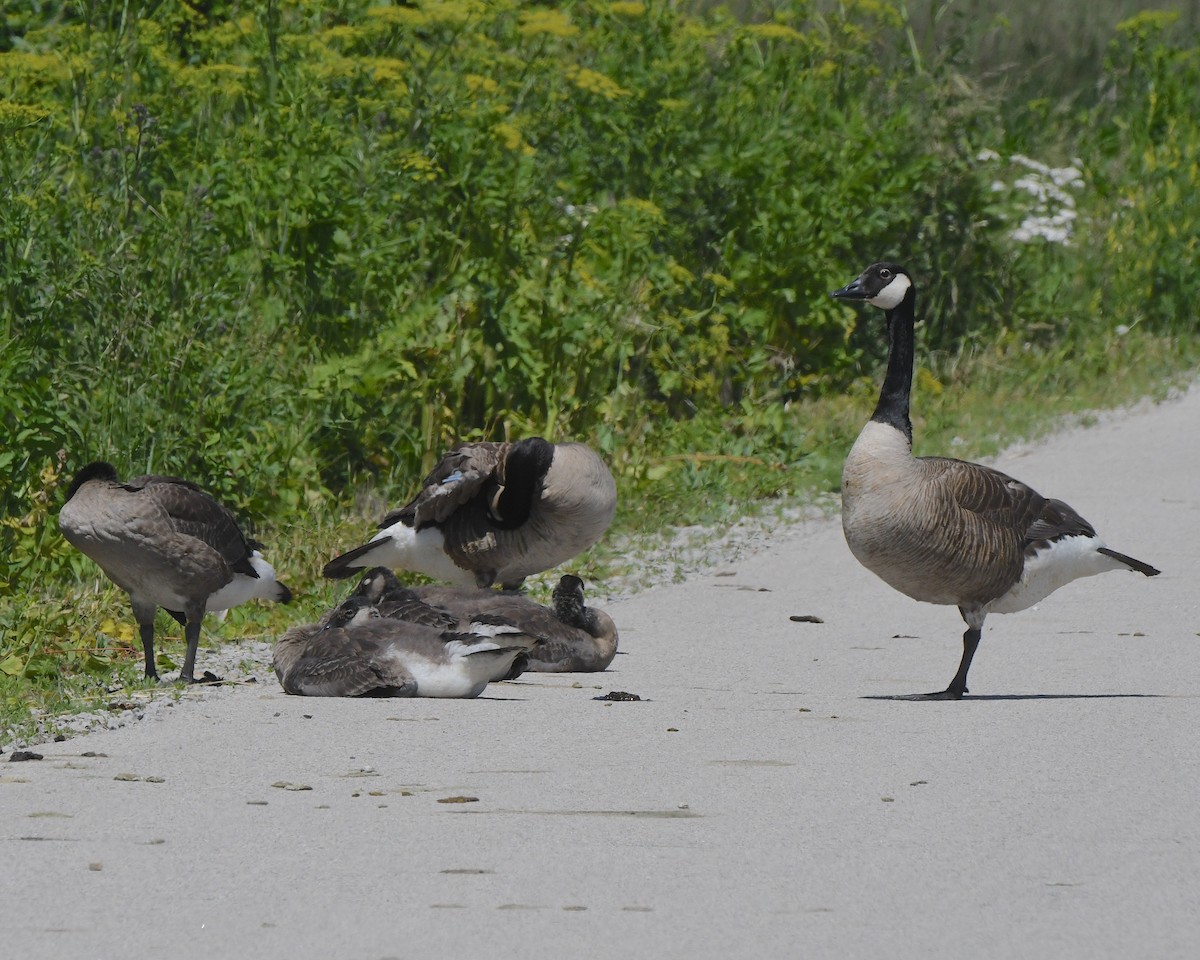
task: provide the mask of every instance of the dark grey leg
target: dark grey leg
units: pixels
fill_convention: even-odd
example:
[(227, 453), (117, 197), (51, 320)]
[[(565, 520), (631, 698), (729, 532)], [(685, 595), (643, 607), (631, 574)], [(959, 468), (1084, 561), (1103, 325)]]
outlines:
[(131, 604), (135, 619), (138, 624), (140, 636), (143, 648), (145, 665), (145, 678), (159, 680), (155, 665), (154, 644), (154, 617), (157, 609), (155, 605), (137, 601), (131, 596)]
[(931, 695), (931, 699), (960, 699), (968, 690), (966, 684), (968, 671), (981, 638), (981, 630), (977, 628), (968, 628), (963, 635), (963, 654), (958, 670), (946, 690), (938, 694)]
[(147, 623), (139, 623), (139, 630), (144, 653), (145, 667), (145, 678), (158, 680), (154, 657), (154, 627), (153, 620)]
[(975, 610), (965, 610), (960, 607), (960, 612), (969, 626), (963, 636), (963, 652), (959, 667), (954, 677), (946, 689), (935, 693), (914, 695), (902, 698), (912, 700), (959, 700), (968, 692), (967, 678), (970, 667), (981, 638), (981, 630), (986, 614)]
[(180, 675), (180, 680), (189, 683), (194, 683), (194, 669), (204, 612), (204, 607), (202, 603), (189, 605), (186, 614), (185, 636), (186, 644), (185, 660)]

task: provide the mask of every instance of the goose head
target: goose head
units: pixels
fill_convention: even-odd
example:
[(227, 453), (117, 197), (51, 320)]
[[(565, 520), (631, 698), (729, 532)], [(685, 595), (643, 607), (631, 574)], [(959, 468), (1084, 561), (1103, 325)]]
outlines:
[(112, 464), (102, 461), (96, 461), (86, 465), (78, 471), (74, 477), (64, 500), (70, 501), (78, 490), (86, 483), (97, 480), (113, 483), (119, 483), (117, 471)]
[(855, 280), (830, 294), (836, 299), (865, 302), (880, 309), (887, 311), (895, 309), (908, 297), (913, 295), (914, 285), (906, 269), (895, 262), (879, 262), (871, 265)]
[(399, 580), (391, 570), (385, 567), (380, 566), (369, 569), (362, 577), (352, 596), (356, 598), (361, 598), (370, 603), (378, 603), (388, 593), (400, 589), (402, 585)]
[(576, 576), (567, 574), (562, 576), (559, 582), (554, 588), (552, 594), (552, 605), (556, 617), (564, 623), (575, 626), (579, 625), (583, 619), (585, 606), (584, 587), (582, 579)]
[(363, 623), (369, 620), (379, 618), (379, 613), (372, 601), (365, 597), (356, 595), (352, 595), (329, 614), (322, 629), (330, 630)]

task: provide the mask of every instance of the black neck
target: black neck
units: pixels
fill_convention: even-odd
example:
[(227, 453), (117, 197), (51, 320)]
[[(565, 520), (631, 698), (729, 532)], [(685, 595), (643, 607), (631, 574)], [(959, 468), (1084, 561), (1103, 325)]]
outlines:
[(554, 446), (541, 438), (530, 438), (513, 443), (505, 459), (498, 489), (490, 497), (490, 512), (495, 523), (503, 529), (515, 529), (527, 522), (542, 488), (542, 482), (553, 460)]
[(909, 415), (914, 352), (915, 290), (910, 287), (901, 303), (886, 313), (890, 343), (887, 370), (877, 405), (871, 419), (889, 425), (900, 431), (912, 442), (912, 427)]

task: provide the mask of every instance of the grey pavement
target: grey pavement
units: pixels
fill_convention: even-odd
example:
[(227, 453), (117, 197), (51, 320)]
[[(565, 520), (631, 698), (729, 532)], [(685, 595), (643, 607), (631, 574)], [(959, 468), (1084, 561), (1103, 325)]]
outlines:
[[(876, 698), (943, 688), (957, 667), (963, 627), (955, 609), (919, 604), (894, 592), (852, 560), (835, 518), (790, 525), (703, 574), (605, 605), (620, 627), (622, 653), (604, 675), (528, 675), (471, 701), (302, 699), (284, 696), (274, 681), (191, 693), (136, 725), (39, 746), (45, 760), (0, 765), (0, 953), (9, 958), (425, 958), (830, 958), (1193, 957), (1200, 941), (1200, 603), (1196, 584), (1200, 526), (1200, 389), (1179, 400), (1135, 408), (998, 458), (999, 467), (1077, 508), (1113, 547), (1162, 568), (1157, 579), (1115, 572), (1069, 585), (1029, 612), (989, 617), (964, 702), (909, 702)], [(637, 694), (640, 702), (596, 701), (611, 690)]]

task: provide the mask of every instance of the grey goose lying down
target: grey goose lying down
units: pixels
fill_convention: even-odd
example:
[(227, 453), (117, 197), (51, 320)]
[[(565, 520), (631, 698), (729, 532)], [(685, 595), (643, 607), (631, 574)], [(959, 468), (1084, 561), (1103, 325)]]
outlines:
[(154, 616), (160, 606), (185, 625), (186, 655), (179, 679), (194, 681), (194, 667), (203, 613), (219, 612), (255, 598), (287, 603), (292, 592), (275, 578), (275, 570), (260, 554), (261, 545), (245, 537), (230, 511), (194, 484), (175, 477), (147, 475), (122, 483), (111, 463), (92, 462), (76, 473), (58, 517), (63, 537), (100, 566), (108, 577), (129, 594), (144, 651), (146, 677), (157, 679), (154, 652)]
[(369, 604), (357, 601), (362, 610), (355, 612), (351, 603), (337, 608), (327, 622), (292, 627), (277, 640), (274, 651), (274, 669), (285, 692), (295, 695), (333, 697), (415, 697), (470, 698), (479, 696), (490, 682), (511, 677), (525, 647), (511, 646), (488, 636), (445, 631), (421, 624), (378, 617)]
[(579, 443), (554, 444), (537, 437), (511, 442), (461, 443), (447, 452), (423, 482), (419, 492), (405, 505), (388, 513), (379, 524), (381, 530), (370, 541), (331, 560), (322, 572), (334, 580), (353, 576), (358, 570), (379, 566), (405, 570), (461, 585), (519, 587), (526, 577), (555, 567), (594, 545), (611, 524), (616, 509), (616, 487), (610, 470), (592, 450)]
[(586, 606), (582, 579), (565, 574), (554, 588), (549, 608), (519, 594), (480, 589), (433, 586), (404, 587), (387, 568), (375, 568), (365, 573), (354, 594), (373, 603), (382, 616), (427, 623), (436, 622), (462, 629), (467, 622), (475, 623), (470, 629), (478, 630), (482, 621), (510, 625), (530, 642), (524, 669), (531, 672), (598, 672), (607, 669), (618, 649), (618, 630), (606, 612)]
[(886, 374), (874, 414), (862, 430), (845, 461), (842, 482), (842, 524), (847, 542), (858, 561), (894, 588), (919, 601), (956, 605), (967, 625), (959, 669), (945, 690), (908, 699), (960, 699), (967, 691), (967, 676), (987, 614), (1024, 611), (1074, 579), (1118, 569), (1156, 576), (1156, 568), (1106, 547), (1090, 524), (1064, 502), (1043, 497), (1027, 485), (989, 467), (950, 458), (913, 456), (909, 408), (914, 355), (915, 287), (910, 275), (899, 264), (883, 262), (868, 267), (856, 280), (832, 293), (835, 298), (869, 303), (885, 312), (890, 344)]

